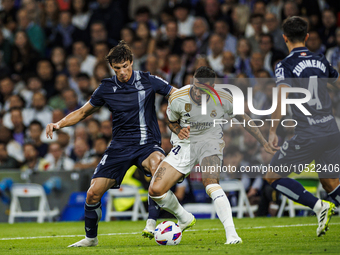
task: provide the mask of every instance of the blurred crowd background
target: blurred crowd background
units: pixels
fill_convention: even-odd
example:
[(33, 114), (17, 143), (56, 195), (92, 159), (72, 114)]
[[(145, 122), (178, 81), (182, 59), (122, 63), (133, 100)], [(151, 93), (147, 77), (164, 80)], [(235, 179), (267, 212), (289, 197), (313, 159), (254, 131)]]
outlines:
[[(340, 69), (340, 0), (297, 0), (293, 1), (271, 0), (106, 0), (0, 0), (0, 170), (20, 167), (22, 171), (79, 170), (96, 167), (111, 138), (111, 115), (106, 106), (74, 127), (65, 128), (55, 133), (52, 140), (46, 140), (44, 129), (48, 123), (57, 122), (69, 113), (79, 108), (88, 100), (103, 78), (111, 77), (114, 73), (104, 59), (109, 50), (123, 39), (130, 45), (134, 55), (133, 69), (145, 71), (161, 77), (177, 88), (189, 84), (195, 70), (203, 65), (212, 67), (223, 81), (238, 85), (246, 95), (247, 87), (254, 87), (254, 106), (258, 109), (267, 109), (271, 107), (273, 79), (259, 84), (255, 79), (264, 78), (273, 78), (275, 65), (289, 54), (282, 36), (281, 24), (285, 18), (298, 15), (309, 21), (309, 39), (306, 44), (310, 51), (324, 54), (335, 69)], [(265, 152), (254, 138), (239, 126), (230, 128), (226, 125), (224, 139), (226, 143), (224, 164), (238, 166), (270, 163), (271, 156)], [(162, 138), (162, 147), (168, 153), (171, 149), (170, 132), (164, 121), (167, 101), (157, 95), (156, 106)], [(244, 176), (243, 181), (249, 197), (259, 196), (265, 185), (261, 178), (251, 179)], [(334, 105), (334, 112), (339, 124), (340, 110), (340, 93), (336, 90), (329, 89)], [(279, 132), (281, 142), (294, 136), (294, 128), (281, 128)], [(267, 138), (270, 123), (266, 121), (261, 130)], [(200, 174), (193, 172), (189, 180), (200, 180)], [(221, 179), (234, 178), (223, 173)], [(189, 191), (189, 184), (182, 189)]]

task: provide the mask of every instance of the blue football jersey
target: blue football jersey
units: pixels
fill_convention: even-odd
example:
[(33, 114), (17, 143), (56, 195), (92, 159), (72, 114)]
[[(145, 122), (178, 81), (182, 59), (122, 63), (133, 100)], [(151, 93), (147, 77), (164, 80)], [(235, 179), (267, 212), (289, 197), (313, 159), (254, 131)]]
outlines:
[(102, 80), (100, 85), (93, 94), (90, 100), (90, 104), (95, 107), (99, 107), (106, 104), (112, 113), (112, 139), (111, 146), (118, 147), (122, 145), (142, 145), (152, 143), (161, 143), (161, 136), (155, 110), (155, 92), (165, 96), (170, 93), (172, 86), (162, 79), (149, 73), (145, 73), (140, 71), (133, 71), (132, 75), (129, 81), (125, 83), (120, 82), (116, 76)]
[[(284, 84), (293, 87), (298, 87), (306, 89), (310, 91), (312, 96), (311, 100), (302, 105), (312, 114), (308, 116), (304, 115), (295, 105), (291, 105), (293, 117), (298, 123), (295, 129), (295, 133), (304, 137), (318, 137), (330, 135), (339, 132), (335, 119), (332, 113), (332, 103), (327, 88), (327, 82), (334, 83), (337, 79), (339, 75), (337, 71), (333, 68), (322, 54), (315, 54), (311, 52), (305, 47), (300, 47), (292, 50), (290, 54), (283, 60), (276, 65), (275, 74), (277, 85)], [(293, 99), (306, 97), (303, 93), (290, 93), (288, 97)]]

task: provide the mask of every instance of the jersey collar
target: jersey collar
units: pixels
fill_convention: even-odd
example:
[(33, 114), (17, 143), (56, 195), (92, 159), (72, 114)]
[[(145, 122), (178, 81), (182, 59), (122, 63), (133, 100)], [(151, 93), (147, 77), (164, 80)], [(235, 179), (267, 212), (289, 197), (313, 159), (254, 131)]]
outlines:
[(292, 49), (291, 53), (292, 53), (295, 52), (293, 53), (298, 52), (309, 51), (307, 47), (297, 47), (293, 49)]
[(117, 76), (115, 76), (115, 81), (117, 85), (121, 87), (125, 85), (125, 84), (132, 85), (134, 83), (135, 79), (135, 71), (132, 71), (132, 74), (130, 78), (126, 83), (120, 82), (117, 78)]

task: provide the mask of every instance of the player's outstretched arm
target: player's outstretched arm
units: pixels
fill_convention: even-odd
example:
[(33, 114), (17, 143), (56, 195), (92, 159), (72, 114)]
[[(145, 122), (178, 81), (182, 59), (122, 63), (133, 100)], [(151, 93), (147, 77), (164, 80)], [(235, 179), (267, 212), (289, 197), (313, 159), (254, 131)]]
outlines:
[(263, 136), (258, 127), (256, 127), (256, 126), (252, 119), (246, 114), (242, 115), (238, 115), (234, 117), (240, 122), (245, 123), (243, 127), (246, 130), (259, 141), (266, 151), (266, 152), (271, 154), (275, 154), (275, 151), (270, 147), (268, 142), (267, 141)]
[(190, 134), (190, 126), (186, 127), (187, 128), (182, 128), (178, 122), (171, 122), (168, 117), (167, 114), (165, 120), (167, 125), (170, 129), (171, 131), (177, 135), (180, 140), (187, 139), (189, 138)]
[(53, 131), (58, 130), (64, 127), (71, 126), (76, 124), (90, 115), (99, 109), (101, 107), (96, 107), (92, 106), (89, 102), (86, 102), (81, 108), (77, 110), (72, 112), (65, 117), (63, 119), (56, 123), (51, 123), (47, 125), (46, 130), (46, 137), (52, 139), (53, 137)]

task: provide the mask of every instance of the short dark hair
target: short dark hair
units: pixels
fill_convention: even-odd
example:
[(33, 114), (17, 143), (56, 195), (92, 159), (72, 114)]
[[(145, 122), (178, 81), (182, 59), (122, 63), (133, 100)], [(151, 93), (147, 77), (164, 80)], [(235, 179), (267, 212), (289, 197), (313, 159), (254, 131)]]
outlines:
[(106, 57), (106, 59), (109, 63), (111, 65), (114, 63), (122, 63), (126, 61), (128, 61), (132, 62), (133, 60), (133, 55), (131, 50), (127, 43), (123, 40), (121, 40), (118, 45), (112, 48)]
[(307, 34), (308, 28), (308, 24), (305, 20), (300, 17), (296, 16), (292, 16), (294, 17), (287, 18), (283, 23), (282, 27), (284, 35), (293, 43), (300, 42), (304, 42), (305, 39)]
[(206, 81), (206, 79), (215, 79), (216, 77), (216, 73), (212, 68), (205, 66), (201, 66), (196, 70), (193, 77), (197, 79), (199, 83), (205, 83)]
[(32, 123), (29, 124), (29, 128), (30, 127), (34, 125), (38, 125), (41, 130), (43, 130), (43, 126), (42, 126), (41, 122), (38, 121), (38, 120), (34, 120), (30, 122)]

